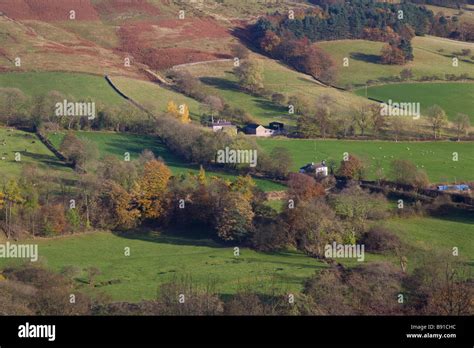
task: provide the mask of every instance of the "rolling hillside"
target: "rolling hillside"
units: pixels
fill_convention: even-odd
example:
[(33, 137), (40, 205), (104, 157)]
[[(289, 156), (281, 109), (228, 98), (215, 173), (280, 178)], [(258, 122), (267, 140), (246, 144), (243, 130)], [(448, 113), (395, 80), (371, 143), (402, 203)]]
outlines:
[(121, 76), (114, 76), (110, 78), (114, 84), (122, 92), (126, 95), (142, 105), (147, 109), (153, 112), (161, 113), (166, 111), (168, 101), (173, 101), (178, 105), (185, 104), (189, 107), (191, 117), (196, 120), (199, 120), (200, 112), (200, 103), (193, 99), (168, 89), (161, 87), (154, 83), (146, 81), (129, 78)]
[[(35, 134), (9, 128), (0, 128), (0, 174), (1, 172), (0, 186), (7, 180), (20, 178), (22, 172), (26, 166), (33, 166), (38, 169), (40, 176), (46, 169), (54, 177), (59, 180), (73, 179), (76, 176), (73, 170), (57, 159), (53, 153), (39, 140)], [(17, 153), (19, 154), (18, 161), (16, 159)]]
[[(468, 57), (459, 57), (459, 67), (453, 67), (452, 60), (453, 54), (464, 49), (471, 49), (474, 53), (474, 43), (461, 42), (437, 37), (427, 36), (425, 37), (415, 37), (412, 41), (414, 61), (402, 66), (396, 65), (385, 65), (380, 63), (380, 51), (385, 43), (362, 40), (342, 40), (321, 42), (317, 44), (331, 55), (338, 64), (340, 62), (339, 74), (336, 84), (345, 87), (350, 85), (357, 86), (365, 85), (368, 80), (375, 80), (392, 76), (398, 76), (401, 70), (408, 68), (412, 70), (415, 78), (435, 75), (444, 80), (445, 74), (454, 74), (458, 75), (466, 73), (474, 77), (474, 62)], [(342, 63), (345, 57), (349, 58), (349, 67), (343, 67)]]
[(127, 102), (113, 90), (102, 76), (98, 76), (86, 74), (55, 72), (24, 72), (19, 73), (11, 72), (0, 74), (0, 85), (3, 87), (17, 88), (21, 90), (27, 95), (31, 97), (38, 95), (45, 94), (51, 91), (57, 91), (63, 94), (66, 98), (70, 96), (77, 100), (91, 98), (94, 102), (103, 104), (109, 106), (119, 106)]
[[(199, 79), (206, 85), (210, 92), (220, 95), (232, 106), (243, 108), (259, 121), (264, 124), (274, 121), (279, 121), (288, 124), (295, 124), (297, 116), (288, 114), (288, 109), (278, 105), (265, 98), (254, 96), (244, 92), (238, 87), (237, 80), (233, 72), (233, 62), (210, 62), (205, 64), (193, 65), (184, 68)], [(347, 112), (350, 108), (369, 103), (369, 102), (348, 92), (342, 92), (330, 87), (325, 87), (307, 75), (295, 71), (278, 62), (257, 54), (252, 57), (261, 60), (264, 70), (264, 86), (267, 90), (284, 94), (288, 97), (293, 96), (303, 97), (311, 105), (315, 105), (318, 98), (324, 96), (329, 96), (334, 101), (336, 109), (341, 112)]]

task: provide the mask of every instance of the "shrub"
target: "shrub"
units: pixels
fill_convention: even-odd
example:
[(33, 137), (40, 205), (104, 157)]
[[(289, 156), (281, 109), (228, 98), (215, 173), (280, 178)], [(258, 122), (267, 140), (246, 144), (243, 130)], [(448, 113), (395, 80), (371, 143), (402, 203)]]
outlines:
[(280, 221), (275, 221), (267, 223), (263, 223), (256, 225), (255, 232), (252, 237), (252, 246), (257, 250), (266, 252), (278, 250), (282, 249), (287, 244), (286, 231), (286, 225)]
[(285, 95), (280, 93), (275, 93), (273, 94), (272, 94), (271, 98), (274, 103), (281, 105), (285, 105), (287, 100)]
[(397, 235), (393, 233), (388, 229), (384, 227), (375, 226), (370, 229), (362, 235), (360, 242), (365, 245), (365, 250), (369, 252), (380, 253), (384, 253), (389, 251), (393, 251), (400, 247), (400, 240)]

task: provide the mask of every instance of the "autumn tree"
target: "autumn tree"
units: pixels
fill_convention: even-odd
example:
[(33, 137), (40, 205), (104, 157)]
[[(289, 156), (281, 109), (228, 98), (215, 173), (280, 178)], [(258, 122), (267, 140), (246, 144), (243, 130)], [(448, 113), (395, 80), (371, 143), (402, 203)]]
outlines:
[(276, 34), (274, 32), (267, 30), (269, 31), (266, 31), (260, 42), (260, 46), (263, 51), (270, 54), (280, 45), (281, 41), (280, 37)]
[(296, 247), (311, 256), (320, 258), (324, 256), (324, 246), (333, 242), (343, 242), (343, 234), (334, 212), (323, 200), (317, 198), (307, 201), (303, 201), (294, 208), (286, 211), (289, 228), (288, 234)]
[(16, 180), (11, 179), (3, 186), (3, 205), (4, 211), (5, 231), (7, 238), (10, 238), (12, 234), (13, 217), (15, 208), (20, 204), (22, 204), (24, 201), (20, 188)]
[(445, 112), (441, 107), (437, 105), (432, 105), (427, 111), (427, 115), (429, 119), (431, 126), (433, 130), (435, 140), (440, 134), (442, 129), (442, 127), (446, 125), (448, 120)]
[(327, 84), (331, 84), (336, 80), (337, 76), (337, 70), (335, 62), (331, 56), (316, 45), (310, 45), (307, 49), (303, 55), (301, 61), (303, 71), (309, 74)]
[(344, 189), (341, 193), (332, 195), (329, 198), (330, 205), (338, 216), (345, 221), (349, 221), (350, 223), (348, 229), (357, 234), (364, 231), (368, 219), (376, 220), (388, 217), (389, 204), (385, 197), (380, 194), (371, 194), (363, 190), (359, 186), (355, 185)]
[(10, 121), (23, 114), (26, 110), (26, 104), (28, 99), (25, 95), (20, 89), (14, 88), (0, 88), (0, 122), (4, 122), (6, 126), (9, 126)]
[(425, 187), (429, 184), (429, 180), (427, 175), (425, 171), (418, 169), (414, 163), (409, 160), (401, 159), (396, 159), (391, 162), (390, 167), (390, 177), (393, 181), (397, 183), (411, 185), (421, 188)]
[(112, 181), (105, 181), (100, 189), (100, 193), (98, 199), (98, 208), (101, 212), (99, 227), (111, 229), (120, 228), (130, 228), (134, 226), (140, 214), (139, 210), (132, 205), (132, 195), (130, 194), (119, 185)]
[(240, 60), (249, 58), (250, 52), (246, 47), (239, 43), (238, 43), (231, 45), (231, 53), (233, 56), (234, 57), (241, 59)]
[(325, 195), (325, 191), (323, 186), (317, 182), (316, 182), (314, 178), (308, 175), (300, 173), (292, 173), (289, 175), (288, 186), (288, 197), (294, 200), (295, 204), (301, 201), (306, 201), (312, 199), (316, 197), (320, 197)]
[(280, 178), (285, 178), (290, 172), (293, 165), (293, 158), (290, 152), (287, 148), (283, 147), (276, 147), (271, 150), (269, 156), (268, 167), (263, 169), (270, 173), (273, 177)]
[(399, 48), (394, 45), (388, 44), (387, 44), (382, 48), (381, 53), (381, 59), (384, 64), (397, 65), (401, 65), (405, 64), (405, 59), (404, 52)]
[(447, 254), (436, 252), (429, 255), (425, 255), (421, 260), (417, 262), (418, 266), (412, 271), (405, 282), (407, 290), (411, 295), (411, 298), (407, 305), (412, 312), (421, 315), (472, 315), (474, 308), (474, 291), (472, 285), (468, 279), (470, 271), (461, 260), (457, 261), (451, 254)]
[(164, 197), (171, 174), (169, 169), (162, 161), (152, 160), (146, 163), (145, 162), (143, 173), (138, 179), (134, 188), (133, 193), (136, 208), (141, 212), (141, 217), (145, 219), (155, 219), (160, 217), (163, 213), (163, 205)]
[(204, 99), (203, 103), (210, 115), (213, 117), (217, 116), (219, 113), (223, 111), (224, 107), (224, 101), (219, 96), (209, 95)]
[[(132, 188), (137, 177), (137, 169), (133, 162), (121, 160), (115, 156), (106, 156), (100, 160), (97, 170), (98, 177), (104, 180), (111, 180), (128, 190)], [(148, 161), (144, 161), (143, 164), (146, 162)]]
[(239, 84), (242, 88), (254, 93), (263, 88), (263, 66), (260, 60), (252, 59), (241, 62), (239, 66), (234, 68), (234, 72), (239, 80)]
[(350, 179), (361, 179), (364, 174), (365, 166), (361, 159), (356, 156), (350, 153), (346, 160), (342, 160), (339, 168), (337, 172), (337, 175)]
[(374, 137), (378, 136), (385, 125), (385, 118), (380, 111), (380, 107), (378, 105), (374, 105), (369, 107), (369, 111), (370, 118), (369, 125), (371, 125)]
[(73, 132), (68, 132), (64, 137), (60, 145), (59, 149), (61, 153), (65, 155), (67, 159), (73, 163), (73, 165), (79, 168), (83, 168), (88, 165), (92, 164), (98, 157), (98, 150), (96, 145), (90, 141), (86, 140), (79, 139)]
[(410, 40), (403, 38), (401, 38), (399, 44), (398, 43), (398, 48), (403, 54), (405, 63), (407, 61), (411, 61), (414, 59), (413, 50)]
[(400, 78), (404, 81), (409, 80), (414, 77), (411, 69), (406, 68), (402, 70), (399, 75), (400, 75)]
[(250, 202), (251, 202), (253, 198), (254, 192), (253, 192), (256, 185), (254, 181), (250, 175), (247, 175), (243, 176), (239, 175), (231, 184), (230, 187), (231, 191), (238, 192), (242, 194), (243, 198)]
[(40, 212), (41, 220), (41, 228), (42, 234), (46, 236), (50, 236), (59, 235), (65, 232), (67, 225), (67, 223), (64, 206), (61, 204), (48, 204), (41, 206)]
[(250, 202), (241, 192), (230, 191), (226, 196), (221, 199), (216, 211), (215, 212), (215, 225), (218, 236), (224, 240), (230, 240), (243, 241), (252, 231), (253, 226), (252, 222), (254, 215)]
[(186, 105), (188, 104), (183, 104), (178, 107), (180, 108), (179, 115), (179, 119), (181, 123), (186, 124), (190, 123), (191, 121), (189, 113), (189, 107)]
[(316, 117), (316, 115), (308, 113), (306, 113), (298, 117), (297, 122), (297, 130), (299, 135), (304, 138), (316, 138), (319, 134), (319, 128), (318, 123)]
[(178, 118), (179, 113), (178, 108), (178, 107), (174, 101), (173, 100), (169, 100), (167, 104), (167, 107), (166, 112), (170, 115), (176, 118)]

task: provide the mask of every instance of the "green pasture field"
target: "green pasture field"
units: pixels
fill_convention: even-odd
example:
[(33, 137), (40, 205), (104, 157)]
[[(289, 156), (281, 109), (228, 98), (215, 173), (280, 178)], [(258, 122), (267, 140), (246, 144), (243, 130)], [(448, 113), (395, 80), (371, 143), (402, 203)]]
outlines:
[[(48, 169), (55, 176), (65, 179), (71, 178), (74, 174), (73, 170), (57, 159), (53, 153), (39, 140), (35, 134), (14, 129), (0, 128), (0, 170), (1, 184), (8, 179), (19, 179), (23, 168), (27, 165), (34, 165), (41, 171)], [(15, 160), (15, 153), (20, 153), (20, 161)]]
[(184, 95), (159, 86), (159, 85), (151, 82), (129, 78), (121, 76), (115, 76), (110, 78), (116, 86), (126, 95), (142, 105), (147, 109), (153, 112), (160, 113), (166, 112), (168, 102), (172, 100), (178, 105), (186, 104), (190, 110), (190, 116), (194, 119), (199, 119), (200, 113), (200, 103), (195, 100)]
[[(344, 153), (353, 153), (369, 164), (367, 174), (368, 179), (376, 179), (376, 170), (380, 168), (387, 177), (389, 174), (390, 162), (395, 159), (406, 159), (411, 161), (421, 169), (426, 171), (432, 183), (474, 181), (474, 148), (472, 142), (449, 142), (445, 141), (435, 142), (405, 142), (371, 141), (331, 140), (314, 140), (274, 138), (272, 139), (258, 139), (258, 144), (265, 150), (270, 151), (276, 147), (283, 147), (289, 150), (292, 155), (294, 163), (293, 168), (294, 172), (309, 162), (317, 162), (323, 160), (335, 160), (338, 165), (343, 158)], [(453, 152), (458, 152), (458, 162), (453, 161)]]
[(66, 98), (71, 97), (77, 100), (89, 98), (97, 104), (101, 104), (111, 106), (119, 106), (127, 102), (113, 90), (106, 81), (104, 77), (86, 74), (76, 73), (50, 72), (9, 72), (0, 74), (0, 86), (3, 87), (17, 88), (21, 90), (28, 96), (32, 96), (45, 94), (51, 91), (57, 91), (62, 93)]
[[(200, 79), (212, 92), (222, 96), (231, 106), (242, 108), (255, 117), (257, 121), (265, 125), (273, 121), (277, 121), (292, 125), (296, 123), (297, 116), (289, 114), (288, 106), (280, 106), (267, 99), (251, 95), (241, 90), (233, 73), (233, 62), (211, 62), (185, 67), (189, 72)], [(325, 96), (331, 97), (334, 107), (340, 112), (348, 112), (350, 108), (354, 108), (371, 102), (351, 93), (338, 91), (337, 89), (323, 86), (311, 77), (293, 70), (281, 63), (257, 54), (252, 54), (252, 59), (257, 59), (262, 63), (263, 71), (264, 88), (274, 93), (280, 93), (288, 96), (301, 96), (312, 106), (316, 105), (318, 98)]]
[[(222, 296), (233, 294), (240, 290), (249, 289), (261, 293), (270, 293), (275, 289), (283, 293), (301, 291), (304, 280), (326, 267), (323, 263), (297, 252), (289, 251), (263, 253), (241, 248), (239, 257), (234, 256), (233, 246), (224, 246), (202, 236), (203, 231), (196, 230), (178, 234), (162, 231), (115, 234), (108, 232), (96, 232), (79, 235), (59, 237), (47, 239), (34, 239), (39, 246), (40, 263), (57, 272), (71, 266), (79, 270), (74, 279), (78, 287), (89, 294), (102, 293), (117, 301), (137, 301), (155, 298), (159, 285), (171, 281), (187, 278), (199, 287), (210, 286)], [(452, 217), (444, 219), (427, 217), (425, 218), (392, 219), (383, 223), (397, 234), (408, 247), (404, 252), (408, 260), (409, 272), (422, 263), (425, 257), (433, 251), (444, 254), (451, 252), (453, 246), (459, 247), (459, 258), (471, 264), (474, 253), (472, 240), (474, 232), (473, 218)], [(384, 255), (365, 253), (365, 262), (374, 262), (387, 261), (398, 265), (398, 258), (393, 254)], [(96, 287), (89, 286), (86, 271), (90, 267), (95, 267), (101, 270), (95, 281)], [(337, 261), (351, 267), (362, 264), (356, 260), (338, 259)], [(0, 259), (0, 267), (21, 262)], [(130, 256), (124, 256), (124, 247), (130, 247)]]
[[(394, 102), (416, 102), (420, 103), (421, 113), (426, 116), (426, 112), (429, 107), (436, 104), (444, 109), (450, 120), (454, 120), (459, 112), (469, 115), (473, 125), (474, 123), (474, 83), (414, 83), (390, 84), (379, 86), (367, 87), (367, 96), (376, 99), (388, 102), (389, 98)], [(361, 88), (356, 91), (357, 95), (365, 96), (366, 92), (366, 88)]]
[[(145, 149), (153, 151), (155, 155), (161, 157), (175, 175), (189, 172), (198, 173), (199, 168), (188, 164), (173, 154), (160, 142), (158, 138), (152, 136), (128, 134), (108, 132), (76, 132), (76, 135), (80, 138), (88, 139), (97, 145), (99, 152), (101, 156), (112, 155), (123, 158), (125, 153), (129, 152), (132, 160), (138, 158), (141, 152)], [(280, 191), (285, 189), (285, 186), (267, 180), (255, 179), (256, 184), (264, 191)], [(59, 147), (63, 138), (65, 133), (58, 132), (56, 133), (49, 133), (48, 137), (55, 147)], [(216, 172), (206, 172), (210, 176), (216, 176), (225, 178), (229, 180), (235, 179), (234, 175)]]
[[(459, 75), (465, 72), (474, 78), (474, 61), (468, 57), (457, 56), (459, 60), (458, 68), (452, 65), (452, 56), (463, 49), (471, 49), (474, 53), (474, 43), (462, 42), (431, 36), (415, 37), (412, 41), (414, 60), (402, 66), (381, 64), (380, 59), (380, 52), (385, 43), (362, 40), (341, 40), (321, 42), (317, 44), (331, 55), (339, 67), (339, 72), (336, 84), (343, 87), (352, 86), (364, 86), (368, 80), (376, 80), (382, 77), (398, 76), (403, 69), (411, 69), (415, 78), (435, 75), (444, 80), (446, 74), (452, 74)], [(343, 58), (349, 58), (349, 67), (343, 67)]]
[[(408, 244), (412, 247), (427, 252), (435, 250), (448, 254), (452, 253), (453, 247), (459, 248), (459, 257), (467, 260), (474, 267), (474, 217), (467, 212), (464, 216), (451, 214), (445, 217), (424, 217), (405, 219), (400, 218), (387, 221), (386, 225), (396, 233)], [(415, 252), (413, 256), (417, 256)]]
[[(77, 278), (77, 282), (87, 293), (103, 292), (114, 300), (138, 301), (155, 298), (160, 284), (187, 277), (198, 286), (214, 285), (216, 291), (223, 295), (230, 294), (249, 288), (262, 293), (269, 293), (275, 288), (285, 292), (301, 290), (303, 281), (325, 265), (321, 262), (296, 252), (261, 253), (245, 248), (240, 248), (240, 256), (234, 256), (234, 249), (230, 246), (224, 247), (209, 239), (204, 239), (172, 236), (156, 232), (115, 235), (109, 232), (95, 232), (95, 233), (41, 240), (34, 240), (39, 246), (40, 263), (56, 271), (61, 271), (64, 267), (73, 266), (83, 271)], [(92, 288), (87, 284), (87, 277), (84, 271), (89, 267), (97, 267), (101, 272), (95, 283), (105, 285)], [(130, 256), (124, 256), (124, 247), (130, 247)], [(0, 265), (5, 265), (8, 261), (0, 260)]]

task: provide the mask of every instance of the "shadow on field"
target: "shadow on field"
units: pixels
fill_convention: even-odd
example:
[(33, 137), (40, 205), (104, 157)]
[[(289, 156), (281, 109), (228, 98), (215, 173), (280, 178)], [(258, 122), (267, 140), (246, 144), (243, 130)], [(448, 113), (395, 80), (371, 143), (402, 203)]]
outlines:
[(133, 159), (137, 159), (140, 154), (146, 149), (147, 149), (153, 152), (157, 158), (161, 157), (168, 166), (186, 169), (195, 169), (189, 165), (180, 160), (179, 158), (167, 150), (166, 146), (157, 139), (145, 139), (137, 137), (136, 140), (134, 137), (131, 141), (115, 140), (108, 140), (106, 144), (111, 150), (108, 155), (113, 154), (122, 158), (127, 151), (132, 155)]
[(20, 151), (21, 156), (24, 157), (33, 159), (42, 163), (48, 166), (62, 168), (66, 167), (65, 163), (62, 162), (57, 159), (52, 155), (41, 154), (33, 153), (26, 151)]
[(198, 246), (204, 246), (218, 248), (228, 247), (210, 238), (209, 237), (208, 232), (204, 232), (204, 230), (199, 228), (187, 229), (183, 229), (175, 228), (171, 231), (164, 229), (158, 232), (156, 228), (148, 228), (144, 227), (138, 229), (127, 231), (114, 231), (113, 234), (122, 238), (151, 242), (177, 245)]
[(286, 108), (277, 106), (271, 102), (267, 100), (263, 99), (254, 99), (254, 102), (262, 109), (269, 112), (272, 112), (271, 116), (275, 116), (273, 113), (278, 112), (285, 116), (289, 116)]
[(450, 208), (446, 208), (446, 211), (440, 214), (431, 214), (429, 217), (436, 219), (454, 222), (470, 224), (470, 225), (474, 225), (474, 215), (472, 211), (470, 211), (462, 209), (458, 209), (455, 207), (448, 207)]
[(352, 59), (366, 62), (371, 63), (377, 64), (381, 64), (381, 57), (377, 55), (371, 54), (367, 54), (359, 52), (352, 52), (351, 51), (350, 56)]
[(209, 86), (215, 87), (220, 89), (231, 90), (229, 91), (241, 92), (240, 86), (235, 82), (224, 78), (212, 77), (203, 77), (199, 79), (201, 80), (201, 82)]

